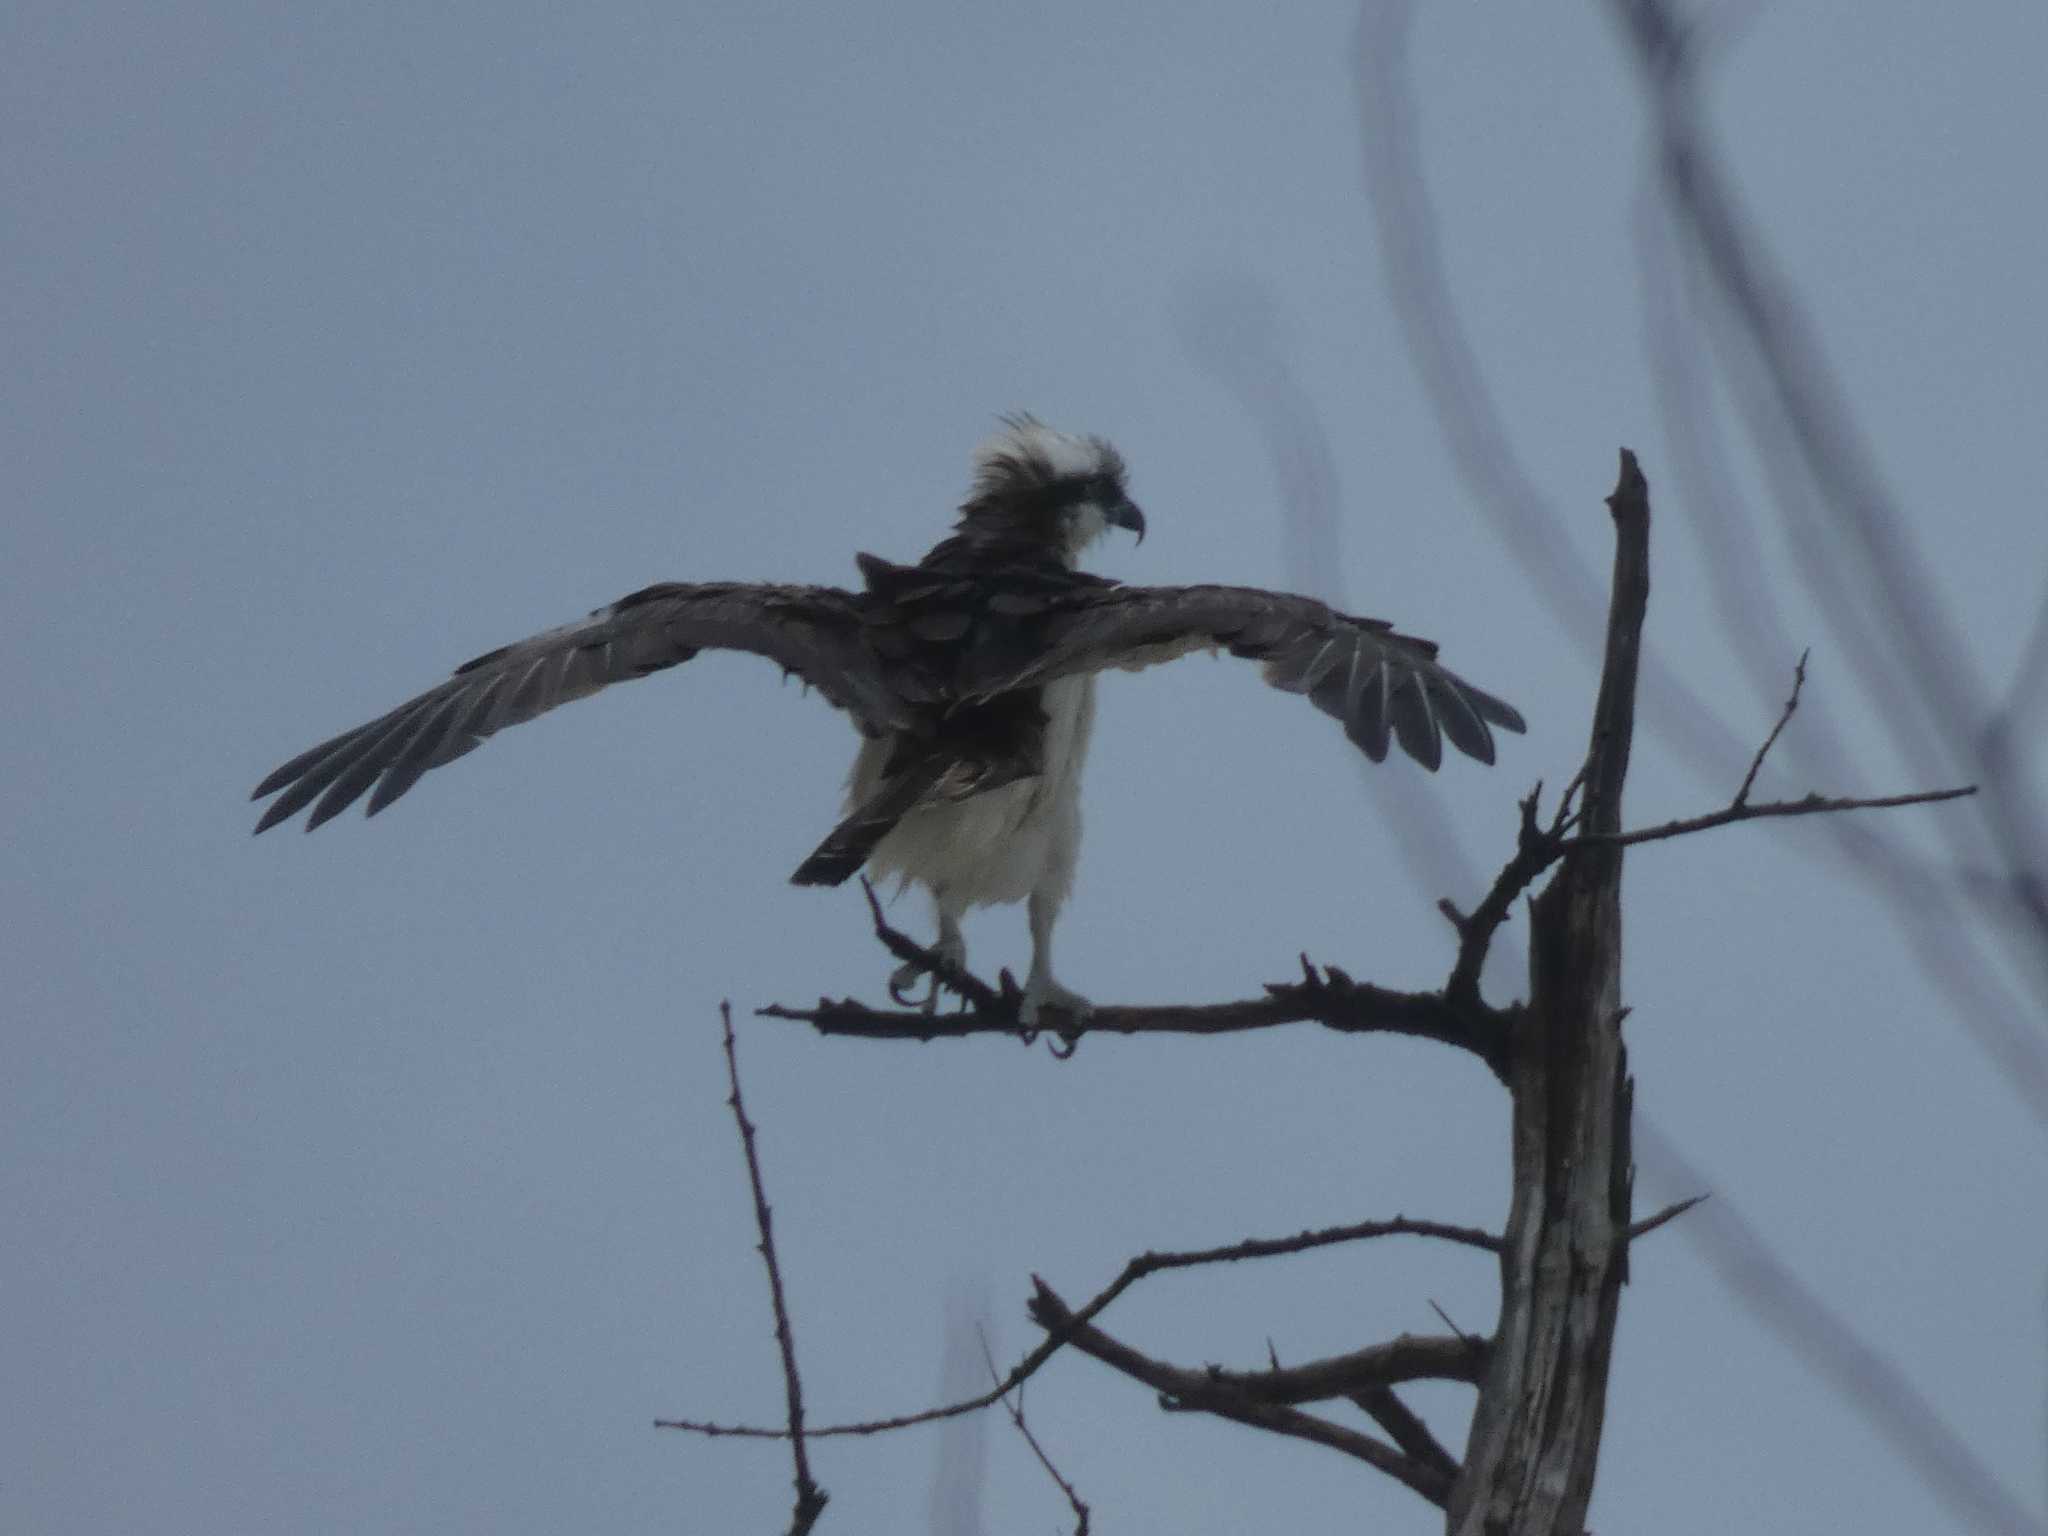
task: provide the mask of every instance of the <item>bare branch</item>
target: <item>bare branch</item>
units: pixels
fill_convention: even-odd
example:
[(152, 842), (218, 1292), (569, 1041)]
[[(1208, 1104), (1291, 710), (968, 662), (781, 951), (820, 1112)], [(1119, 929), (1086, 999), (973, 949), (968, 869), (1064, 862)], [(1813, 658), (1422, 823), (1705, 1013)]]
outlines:
[[(1070, 1045), (1087, 1034), (1225, 1034), (1312, 1021), (1339, 1033), (1395, 1033), (1433, 1040), (1471, 1051), (1500, 1076), (1513, 1023), (1513, 1012), (1488, 1009), (1475, 998), (1459, 1000), (1435, 992), (1401, 992), (1354, 980), (1338, 966), (1315, 967), (1303, 956), (1301, 981), (1266, 984), (1266, 997), (1217, 1004), (1096, 1007), (1084, 1021), (1060, 1026), (1059, 1039)], [(972, 1001), (971, 1011), (948, 1015), (911, 1010), (874, 1009), (855, 1000), (822, 998), (812, 1009), (773, 1005), (758, 1010), (759, 1016), (808, 1023), (822, 1034), (872, 1039), (942, 1040), (1001, 1034), (1029, 1042), (1039, 1034), (1020, 1025), (1016, 1009), (1021, 996), (1007, 977), (1000, 991), (962, 972), (945, 982)], [(878, 920), (877, 931), (892, 954), (919, 963), (938, 961), (919, 945)]]
[(1052, 1336), (1063, 1336), (1074, 1347), (1161, 1393), (1161, 1406), (1171, 1411), (1198, 1411), (1323, 1445), (1351, 1456), (1396, 1479), (1439, 1508), (1447, 1504), (1452, 1484), (1439, 1468), (1427, 1466), (1365, 1433), (1283, 1406), (1247, 1397), (1216, 1381), (1210, 1372), (1176, 1367), (1144, 1355), (1084, 1322), (1040, 1279), (1030, 1306), (1032, 1318)]
[(1390, 1386), (1370, 1386), (1353, 1395), (1353, 1403), (1374, 1419), (1404, 1453), (1421, 1465), (1434, 1469), (1453, 1482), (1461, 1473), (1461, 1465)]
[(1795, 669), (1794, 686), (1770, 732), (1755, 753), (1732, 801), (1719, 811), (1627, 832), (1582, 832), (1568, 836), (1580, 823), (1583, 807), (1574, 810), (1573, 801), (1586, 782), (1584, 766), (1567, 787), (1546, 829), (1536, 820), (1541, 782), (1519, 803), (1520, 823), (1516, 852), (1503, 867), (1481, 904), (1468, 916), (1445, 900), (1437, 905), (1459, 934), (1459, 951), (1444, 990), (1445, 999), (1462, 1012), (1482, 1007), (1477, 986), (1492, 938), (1522, 894), (1556, 861), (1581, 846), (1621, 847), (1687, 835), (1747, 820), (1888, 808), (1945, 801), (1976, 794), (1975, 786), (1873, 798), (1827, 798), (1813, 793), (1801, 800), (1750, 804), (1748, 799), (1765, 759), (1799, 705), (1809, 654), (1803, 652)]
[(1271, 1403), (1298, 1404), (1351, 1396), (1374, 1386), (1390, 1386), (1414, 1380), (1443, 1380), (1476, 1384), (1484, 1375), (1489, 1351), (1486, 1341), (1465, 1335), (1421, 1336), (1403, 1335), (1391, 1341), (1296, 1366), (1276, 1367), (1257, 1372), (1237, 1372), (1211, 1366), (1207, 1379), (1243, 1397)]
[[(1081, 1323), (1092, 1321), (1136, 1282), (1158, 1272), (1306, 1252), (1325, 1247), (1388, 1236), (1421, 1236), (1497, 1253), (1502, 1240), (1484, 1230), (1398, 1215), (1394, 1218), (1302, 1232), (1286, 1238), (1248, 1239), (1233, 1245), (1193, 1251), (1148, 1251), (1129, 1260), (1118, 1275), (1073, 1316)], [(898, 1416), (808, 1429), (809, 1439), (882, 1433), (978, 1411), (999, 1401), (1002, 1394), (1026, 1382), (1068, 1341), (1054, 1333), (1023, 1357), (993, 1391), (953, 1403)], [(709, 1438), (726, 1437), (784, 1439), (786, 1429), (677, 1419), (656, 1421), (656, 1427), (697, 1433)]]
[[(1043, 1468), (1066, 1497), (1077, 1518), (1075, 1536), (1087, 1536), (1090, 1529), (1090, 1508), (1080, 1498), (1072, 1484), (1061, 1474), (1028, 1427), (1023, 1413), (1022, 1392), (1019, 1388), (1016, 1404), (1011, 1403), (1005, 1391), (1001, 1401), (1013, 1424)], [(1001, 1381), (985, 1331), (977, 1329), (984, 1360), (992, 1380)]]
[(1575, 791), (1583, 784), (1583, 767), (1561, 799), (1551, 829), (1544, 829), (1537, 822), (1537, 808), (1542, 786), (1540, 780), (1518, 804), (1520, 817), (1516, 852), (1502, 868), (1491, 888), (1471, 915), (1462, 916), (1446, 902), (1438, 905), (1458, 931), (1460, 946), (1443, 994), (1453, 1005), (1466, 1010), (1480, 1007), (1479, 980), (1494, 934), (1509, 916), (1518, 897), (1557, 859), (1563, 831), (1575, 819), (1568, 809)]
[(1675, 820), (1647, 828), (1607, 834), (1582, 833), (1562, 843), (1560, 854), (1584, 846), (1622, 847), (1688, 835), (1745, 821), (1936, 803), (1974, 796), (1978, 791), (1976, 784), (1951, 788), (1880, 797), (1858, 798), (1831, 798), (1812, 793), (1800, 800), (1747, 805), (1733, 805), (1705, 815)]
[(1635, 1222), (1628, 1228), (1628, 1237), (1631, 1242), (1657, 1229), (1710, 1198), (1707, 1192), (1671, 1203), (1652, 1215)]
[(1795, 667), (1793, 688), (1785, 703), (1778, 719), (1755, 754), (1736, 794), (1731, 802), (1731, 808), (1740, 809), (1745, 805), (1766, 757), (1798, 707), (1806, 673), (1806, 665), (1811, 649), (1802, 652)]
[(1386, 1236), (1406, 1235), (1433, 1238), (1498, 1254), (1502, 1240), (1483, 1229), (1397, 1215), (1393, 1218), (1304, 1231), (1286, 1238), (1248, 1239), (1236, 1244), (1202, 1250), (1174, 1252), (1146, 1252), (1128, 1263), (1122, 1285), (1159, 1271), (1300, 1253), (1324, 1247)]
[(772, 1219), (756, 1150), (756, 1128), (744, 1112), (729, 1002), (722, 1002), (720, 1010), (730, 1089), (728, 1103), (739, 1130), (752, 1193), (761, 1254), (767, 1271), (777, 1341), (783, 1364), (788, 1415), (787, 1433), (792, 1449), (796, 1497), (788, 1536), (803, 1536), (813, 1528), (830, 1497), (811, 1477), (805, 1440), (802, 1390), (772, 1231)]
[(1479, 1342), (1478, 1337), (1467, 1332), (1457, 1325), (1447, 1312), (1435, 1299), (1431, 1298), (1427, 1303), (1444, 1324), (1458, 1338), (1468, 1344), (1475, 1344)]

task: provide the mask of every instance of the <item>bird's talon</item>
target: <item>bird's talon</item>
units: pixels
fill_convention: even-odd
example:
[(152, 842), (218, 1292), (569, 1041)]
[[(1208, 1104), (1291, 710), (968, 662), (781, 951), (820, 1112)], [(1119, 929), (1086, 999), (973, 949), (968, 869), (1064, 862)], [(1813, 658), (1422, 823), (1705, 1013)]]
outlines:
[[(897, 1005), (908, 1008), (922, 1006), (928, 1013), (935, 1004), (938, 988), (937, 978), (914, 961), (900, 967), (892, 974), (888, 983), (888, 994)], [(930, 993), (921, 1005), (916, 996), (917, 984), (930, 975)]]
[(1047, 1011), (1065, 1016), (1069, 1023), (1059, 1031), (1064, 1035), (1077, 1035), (1085, 1030), (1095, 1006), (1085, 997), (1046, 977), (1033, 979), (1025, 988), (1018, 1010), (1019, 1023), (1028, 1031), (1042, 1028), (1042, 1018)]

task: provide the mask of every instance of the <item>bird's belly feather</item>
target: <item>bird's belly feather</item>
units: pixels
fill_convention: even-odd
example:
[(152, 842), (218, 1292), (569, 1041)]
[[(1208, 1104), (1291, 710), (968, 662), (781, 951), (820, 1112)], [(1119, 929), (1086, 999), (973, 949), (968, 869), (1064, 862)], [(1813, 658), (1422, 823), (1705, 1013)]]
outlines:
[[(1062, 898), (1072, 877), (1079, 836), (1078, 780), (1092, 729), (1094, 678), (1085, 676), (1058, 680), (1044, 688), (1043, 703), (1048, 718), (1043, 772), (960, 801), (932, 801), (911, 810), (876, 847), (868, 866), (877, 879), (900, 878), (940, 890), (962, 905), (1011, 904), (1040, 889)], [(865, 743), (849, 777), (849, 806), (860, 803), (877, 787), (891, 744), (884, 741)]]

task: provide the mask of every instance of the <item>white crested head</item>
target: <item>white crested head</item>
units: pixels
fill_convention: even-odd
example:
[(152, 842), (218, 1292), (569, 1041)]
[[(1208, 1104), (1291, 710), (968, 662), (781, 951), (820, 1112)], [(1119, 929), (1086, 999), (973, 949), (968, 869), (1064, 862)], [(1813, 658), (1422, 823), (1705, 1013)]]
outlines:
[(983, 542), (1047, 549), (1069, 564), (1110, 526), (1126, 527), (1143, 537), (1145, 519), (1127, 495), (1123, 458), (1104, 438), (1062, 433), (1026, 413), (1003, 416), (1000, 429), (980, 444), (973, 454), (974, 483), (958, 525), (962, 534)]
[(1082, 478), (1104, 471), (1112, 463), (1120, 470), (1120, 461), (1108, 444), (1099, 438), (1081, 437), (1058, 431), (1028, 413), (1014, 413), (1001, 418), (999, 429), (983, 440), (974, 451), (973, 462), (978, 477), (1000, 463), (1036, 462), (1057, 479)]

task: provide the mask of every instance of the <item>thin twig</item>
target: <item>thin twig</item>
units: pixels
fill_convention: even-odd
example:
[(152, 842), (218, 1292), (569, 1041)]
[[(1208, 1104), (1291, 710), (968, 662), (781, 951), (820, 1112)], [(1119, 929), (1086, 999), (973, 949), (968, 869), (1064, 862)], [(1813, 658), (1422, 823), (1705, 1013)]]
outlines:
[(1732, 809), (1744, 808), (1765, 759), (1797, 708), (1805, 678), (1810, 649), (1802, 652), (1795, 669), (1793, 687), (1775, 724), (1755, 754), (1731, 804)]
[[(1000, 1400), (1013, 1424), (1043, 1468), (1067, 1499), (1077, 1518), (1075, 1536), (1088, 1536), (1090, 1528), (1090, 1508), (1078, 1495), (1074, 1487), (1060, 1472), (1028, 1427), (1023, 1410), (1021, 1387), (1013, 1405), (1004, 1391)], [(1001, 1380), (985, 1330), (976, 1327), (985, 1363), (992, 1380)]]
[(1475, 1336), (1467, 1333), (1454, 1322), (1445, 1310), (1434, 1298), (1430, 1298), (1427, 1303), (1444, 1324), (1462, 1341), (1468, 1344), (1476, 1344), (1480, 1342)]
[(1579, 822), (1581, 809), (1578, 803), (1578, 797), (1585, 785), (1587, 770), (1587, 762), (1583, 761), (1560, 797), (1548, 831), (1552, 838), (1560, 838)]
[(1578, 848), (1627, 846), (1678, 837), (1744, 821), (1934, 803), (1975, 795), (1976, 785), (1875, 798), (1830, 798), (1811, 793), (1803, 799), (1751, 805), (1747, 800), (1763, 762), (1797, 707), (1805, 676), (1806, 654), (1801, 654), (1793, 689), (1778, 719), (1755, 755), (1731, 804), (1714, 812), (1626, 832), (1577, 832), (1585, 808), (1572, 809), (1573, 796), (1584, 787), (1585, 768), (1568, 785), (1547, 828), (1538, 824), (1536, 812), (1542, 786), (1540, 781), (1519, 804), (1520, 822), (1516, 849), (1477, 908), (1467, 916), (1446, 900), (1437, 905), (1459, 934), (1459, 950), (1442, 996), (1462, 1016), (1483, 1008), (1477, 985), (1493, 937), (1521, 895), (1558, 860)]
[(1445, 903), (1439, 903), (1458, 931), (1460, 946), (1443, 994), (1450, 1003), (1467, 1011), (1482, 1008), (1478, 983), (1494, 935), (1511, 913), (1518, 897), (1556, 860), (1562, 841), (1561, 830), (1577, 819), (1567, 808), (1575, 792), (1584, 785), (1583, 767), (1562, 796), (1551, 828), (1546, 830), (1537, 823), (1537, 809), (1542, 788), (1540, 780), (1518, 804), (1519, 822), (1516, 853), (1505, 863), (1485, 897), (1469, 916), (1460, 917)]
[[(1389, 1236), (1420, 1236), (1498, 1253), (1501, 1239), (1481, 1229), (1397, 1216), (1392, 1219), (1303, 1232), (1286, 1238), (1250, 1239), (1231, 1245), (1196, 1251), (1148, 1251), (1129, 1260), (1117, 1277), (1074, 1314), (1077, 1323), (1091, 1322), (1136, 1282), (1162, 1271), (1302, 1253), (1334, 1245)], [(983, 1410), (1031, 1377), (1067, 1342), (1066, 1336), (1054, 1332), (1023, 1357), (991, 1392), (937, 1407), (892, 1417), (807, 1429), (808, 1438), (878, 1434)], [(778, 1439), (786, 1437), (786, 1429), (680, 1419), (656, 1420), (656, 1427), (719, 1437)]]
[(1628, 1230), (1628, 1239), (1633, 1241), (1655, 1230), (1710, 1198), (1710, 1193), (1702, 1193), (1691, 1197), (1674, 1202), (1648, 1217), (1631, 1224)]
[(1559, 850), (1560, 855), (1582, 846), (1623, 847), (1688, 835), (1745, 821), (1937, 803), (1973, 796), (1979, 792), (1976, 784), (1952, 788), (1881, 797), (1831, 798), (1812, 793), (1800, 800), (1726, 807), (1714, 813), (1675, 820), (1647, 828), (1605, 834), (1581, 833), (1564, 841)]
[(772, 1231), (772, 1219), (756, 1150), (756, 1128), (744, 1112), (729, 1002), (722, 1002), (720, 1010), (730, 1089), (727, 1102), (738, 1125), (753, 1198), (761, 1254), (766, 1267), (775, 1322), (775, 1334), (783, 1364), (788, 1416), (787, 1433), (792, 1449), (796, 1497), (788, 1536), (803, 1536), (813, 1528), (830, 1496), (812, 1480), (807, 1456), (801, 1384)]

